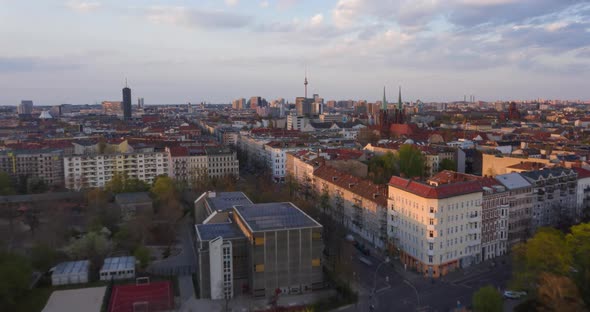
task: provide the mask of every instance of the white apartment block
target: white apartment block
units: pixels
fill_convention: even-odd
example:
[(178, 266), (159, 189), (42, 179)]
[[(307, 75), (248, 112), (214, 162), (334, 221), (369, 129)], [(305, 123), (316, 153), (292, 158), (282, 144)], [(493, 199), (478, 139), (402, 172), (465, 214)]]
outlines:
[(439, 277), (460, 267), (466, 267), (481, 260), (481, 236), (482, 190), (480, 184), (475, 181), (462, 182), (439, 185), (435, 183), (429, 184), (394, 176), (389, 182), (388, 215), (388, 235), (393, 248), (399, 250), (401, 260), (407, 268), (412, 268), (430, 277)]
[(137, 153), (95, 154), (64, 156), (64, 167), (65, 185), (67, 189), (79, 190), (83, 188), (98, 187), (104, 187), (106, 183), (110, 181), (115, 173), (120, 173), (136, 179), (152, 184), (156, 177), (160, 175), (166, 175), (169, 173), (167, 153), (163, 152), (137, 152)]
[(306, 117), (302, 116), (296, 116), (298, 115), (292, 113), (287, 116), (287, 130), (297, 130), (301, 131), (307, 124), (308, 123), (308, 119)]
[(293, 142), (287, 142), (273, 141), (268, 143), (264, 146), (267, 153), (266, 160), (267, 158), (268, 165), (271, 170), (273, 180), (278, 181), (284, 181), (287, 173), (287, 153), (307, 149), (307, 146), (304, 144)]

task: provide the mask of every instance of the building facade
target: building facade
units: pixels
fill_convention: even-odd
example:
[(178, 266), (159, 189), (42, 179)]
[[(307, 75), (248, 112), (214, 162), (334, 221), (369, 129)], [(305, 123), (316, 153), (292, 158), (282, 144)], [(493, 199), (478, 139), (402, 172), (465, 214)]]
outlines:
[(24, 182), (23, 179), (37, 179), (44, 182), (48, 186), (64, 186), (64, 180), (63, 152), (58, 150), (43, 149), (45, 150), (22, 150), (6, 151), (0, 152), (0, 171), (9, 174), (13, 180), (18, 183)]
[(531, 229), (534, 233), (539, 227), (563, 225), (568, 225), (579, 219), (577, 205), (577, 174), (573, 169), (557, 168), (548, 168), (521, 173), (521, 175), (529, 181), (533, 187), (533, 202), (531, 224)]
[(533, 204), (533, 187), (530, 182), (518, 173), (510, 173), (496, 176), (495, 179), (503, 185), (508, 190), (508, 196), (507, 200), (508, 204), (508, 249), (516, 244), (524, 241), (532, 235), (531, 223)]
[(406, 267), (414, 269), (430, 277), (439, 277), (460, 267), (466, 267), (481, 260), (481, 234), (482, 190), (480, 184), (475, 181), (460, 182), (438, 185), (435, 181), (429, 184), (394, 176), (389, 183), (388, 214), (388, 234), (394, 249), (399, 251), (400, 258)]
[(73, 155), (64, 157), (63, 162), (65, 182), (66, 189), (78, 190), (91, 187), (104, 187), (106, 183), (110, 181), (115, 174), (119, 173), (152, 184), (158, 175), (166, 175), (169, 173), (167, 152), (133, 152), (131, 153), (99, 154)]

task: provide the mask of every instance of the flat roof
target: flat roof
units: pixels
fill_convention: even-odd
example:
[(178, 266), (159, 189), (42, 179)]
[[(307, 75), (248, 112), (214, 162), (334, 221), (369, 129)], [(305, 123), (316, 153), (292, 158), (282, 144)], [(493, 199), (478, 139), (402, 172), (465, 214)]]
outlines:
[(136, 262), (135, 257), (131, 256), (126, 257), (116, 257), (106, 258), (102, 267), (100, 271), (115, 271), (130, 270), (135, 268), (135, 264)]
[(89, 260), (79, 260), (81, 261), (76, 261), (64, 262), (60, 263), (56, 266), (55, 266), (52, 274), (75, 274), (88, 272), (89, 268)]
[(235, 210), (238, 214), (247, 224), (252, 231), (259, 231), (278, 230), (296, 228), (321, 227), (319, 223), (310, 217), (293, 204), (289, 202), (283, 202), (281, 203), (266, 203), (235, 206)]
[(115, 201), (119, 204), (126, 204), (139, 203), (152, 202), (152, 199), (150, 197), (148, 192), (135, 192), (131, 193), (121, 193), (116, 195), (115, 197)]
[(214, 239), (220, 236), (224, 239), (230, 239), (241, 238), (246, 237), (241, 231), (235, 224), (230, 222), (224, 223), (199, 224), (195, 226), (198, 236), (201, 241), (209, 241)]
[(66, 290), (54, 291), (49, 298), (42, 312), (76, 312), (80, 311), (95, 312), (100, 312), (107, 286), (101, 287), (85, 288)]
[(517, 173), (511, 173), (507, 174), (497, 175), (495, 178), (509, 190), (522, 188), (526, 187), (530, 187), (531, 185), (521, 174)]
[(228, 210), (232, 209), (234, 205), (248, 205), (253, 203), (243, 192), (217, 192), (214, 197), (209, 197), (210, 195), (206, 198), (208, 204), (212, 211), (221, 211)]

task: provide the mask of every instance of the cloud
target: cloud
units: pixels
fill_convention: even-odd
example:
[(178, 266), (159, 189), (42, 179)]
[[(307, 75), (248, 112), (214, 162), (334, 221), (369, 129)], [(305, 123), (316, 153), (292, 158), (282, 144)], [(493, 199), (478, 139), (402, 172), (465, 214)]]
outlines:
[(323, 15), (321, 14), (315, 14), (310, 20), (310, 24), (313, 28), (314, 27), (321, 25), (324, 19)]
[(40, 71), (59, 71), (76, 69), (82, 66), (70, 60), (68, 61), (57, 59), (48, 59), (32, 57), (0, 57), (0, 74), (7, 73), (13, 74), (14, 73)]
[(251, 17), (244, 15), (231, 13), (223, 11), (211, 11), (188, 8), (180, 6), (176, 7), (162, 6), (156, 6), (148, 8), (145, 12), (145, 15), (148, 20), (154, 23), (163, 24), (169, 24), (206, 29), (234, 29), (246, 27), (251, 23)]
[(87, 2), (76, 0), (71, 0), (66, 3), (66, 7), (70, 9), (78, 12), (85, 13), (97, 10), (101, 7), (101, 3), (96, 1)]
[(235, 6), (239, 4), (239, 0), (225, 0), (226, 5), (231, 6)]
[(268, 8), (270, 4), (269, 5), (269, 1), (265, 0), (264, 0), (260, 2), (259, 6), (262, 8)]

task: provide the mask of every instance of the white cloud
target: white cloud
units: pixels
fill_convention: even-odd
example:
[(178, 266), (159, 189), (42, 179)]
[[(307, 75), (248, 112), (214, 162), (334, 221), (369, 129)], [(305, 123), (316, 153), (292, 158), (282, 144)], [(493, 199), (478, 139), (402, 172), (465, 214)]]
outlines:
[(315, 27), (321, 25), (324, 19), (324, 18), (322, 14), (315, 14), (310, 20), (310, 26)]
[(70, 9), (79, 12), (85, 13), (97, 10), (101, 7), (101, 3), (96, 1), (87, 2), (75, 0), (74, 0), (66, 2), (66, 6)]
[(231, 6), (236, 6), (239, 2), (239, 0), (225, 0), (226, 5)]
[(192, 27), (206, 29), (228, 29), (241, 28), (249, 25), (251, 21), (250, 17), (245, 15), (235, 14), (222, 11), (211, 11), (194, 9), (181, 6), (154, 6), (145, 10), (145, 17), (150, 21), (157, 24), (171, 24), (181, 26)]
[(265, 0), (263, 1), (261, 1), (259, 5), (262, 8), (268, 8), (269, 6), (269, 2)]
[(363, 0), (339, 0), (335, 8), (332, 13), (332, 16), (335, 26), (342, 28), (348, 27), (352, 25), (355, 18), (359, 15), (363, 13), (361, 11), (364, 5)]

